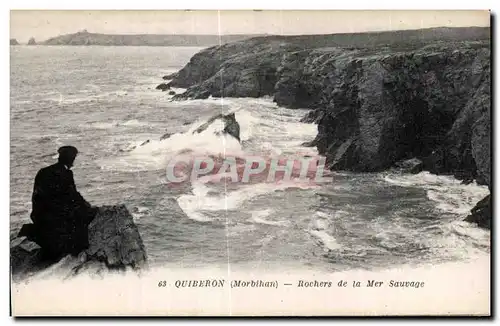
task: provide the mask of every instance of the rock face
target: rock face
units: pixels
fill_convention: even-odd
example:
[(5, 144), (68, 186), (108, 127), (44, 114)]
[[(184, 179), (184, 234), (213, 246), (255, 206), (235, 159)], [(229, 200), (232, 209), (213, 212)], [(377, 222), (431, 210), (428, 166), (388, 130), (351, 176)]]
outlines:
[(491, 227), (491, 218), (492, 214), (491, 199), (490, 194), (482, 200), (471, 210), (471, 214), (465, 220), (472, 223), (476, 223), (479, 226), (483, 228), (490, 229)]
[(207, 49), (196, 54), (184, 68), (170, 77), (172, 86), (188, 88), (186, 92), (173, 98), (205, 98), (209, 96), (248, 97), (271, 95), (278, 105), (290, 108), (306, 108), (313, 109), (302, 121), (318, 123), (318, 136), (307, 145), (316, 146), (320, 154), (325, 155), (330, 169), (369, 172), (381, 171), (392, 167), (398, 162), (415, 158), (423, 163), (414, 165), (415, 171), (422, 169), (438, 174), (449, 174), (466, 181), (476, 180), (482, 184), (490, 185), (490, 129), (491, 75), (489, 30), (475, 28), (445, 29), (419, 30), (419, 37), (412, 31), (354, 34), (345, 39), (342, 35), (258, 38)]
[(129, 266), (135, 268), (143, 266), (147, 259), (145, 248), (143, 242), (136, 225), (134, 224), (132, 216), (124, 205), (118, 206), (108, 206), (100, 207), (97, 215), (89, 227), (89, 241), (90, 245), (87, 251), (89, 261), (95, 260), (104, 262), (108, 267), (115, 268), (125, 267)]
[(273, 94), (276, 81), (276, 71), (280, 64), (283, 53), (299, 49), (300, 47), (277, 40), (270, 40), (263, 42), (261, 38), (251, 39), (251, 40), (232, 43), (206, 49), (194, 55), (186, 66), (177, 73), (169, 76), (173, 80), (168, 84), (172, 87), (189, 88), (185, 93), (175, 95), (173, 99), (183, 99), (187, 98), (200, 99), (207, 98), (211, 95), (215, 97), (259, 97)]
[[(95, 218), (89, 227), (89, 247), (86, 251), (87, 256), (86, 261), (82, 262), (77, 266), (73, 266), (74, 273), (94, 267), (102, 267), (110, 269), (123, 269), (129, 267), (136, 269), (145, 266), (147, 259), (147, 254), (137, 227), (134, 223), (132, 216), (123, 204), (118, 206), (109, 206), (99, 207), (99, 210)], [(32, 242), (20, 238), (17, 245), (12, 246), (10, 251), (11, 265), (11, 271), (14, 276), (18, 278), (28, 274), (32, 274), (50, 266), (46, 263), (41, 261), (39, 246)]]

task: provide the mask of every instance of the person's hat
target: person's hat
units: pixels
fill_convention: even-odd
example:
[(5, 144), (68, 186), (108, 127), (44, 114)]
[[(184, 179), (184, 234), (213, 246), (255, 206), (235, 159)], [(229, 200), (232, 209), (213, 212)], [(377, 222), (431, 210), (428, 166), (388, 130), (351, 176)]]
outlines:
[(78, 151), (76, 147), (72, 146), (63, 146), (58, 149), (59, 156), (76, 156), (78, 153)]

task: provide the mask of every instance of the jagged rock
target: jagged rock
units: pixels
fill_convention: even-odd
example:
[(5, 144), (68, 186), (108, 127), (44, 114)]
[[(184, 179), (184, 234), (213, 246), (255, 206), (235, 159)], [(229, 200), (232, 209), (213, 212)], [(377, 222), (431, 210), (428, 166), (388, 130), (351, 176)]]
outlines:
[(185, 93), (176, 95), (176, 99), (204, 99), (210, 96), (217, 97), (259, 97), (273, 94), (275, 85), (277, 81), (276, 73), (281, 61), (282, 55), (288, 51), (300, 49), (297, 45), (288, 44), (276, 39), (268, 39), (265, 43), (259, 38), (244, 41), (231, 43), (218, 47), (213, 47), (203, 50), (192, 57), (190, 62), (174, 76), (173, 80), (169, 84), (173, 87), (189, 88)]
[(10, 45), (19, 45), (18, 41), (15, 39), (10, 39)]
[[(136, 269), (145, 266), (147, 259), (147, 254), (137, 227), (133, 222), (133, 218), (124, 205), (106, 206), (100, 207), (95, 218), (89, 226), (89, 247), (85, 252), (86, 260), (72, 267), (74, 273), (82, 272), (84, 270), (100, 270), (102, 267), (114, 269), (123, 269), (129, 267)], [(12, 274), (17, 278), (40, 271), (50, 266), (52, 264), (41, 261), (40, 250), (39, 246), (23, 237), (15, 239), (10, 251), (11, 267)]]
[(89, 261), (95, 260), (104, 262), (109, 267), (129, 267), (138, 268), (142, 266), (146, 263), (147, 257), (145, 248), (142, 239), (130, 213), (124, 205), (117, 206), (107, 206), (99, 207), (99, 211), (96, 217), (89, 226), (89, 241), (90, 245), (87, 251)]
[(488, 229), (491, 229), (491, 219), (492, 215), (491, 200), (491, 196), (489, 195), (483, 199), (471, 210), (471, 214), (465, 220), (472, 223), (476, 223), (480, 227)]
[(158, 87), (157, 85), (155, 89), (165, 91), (171, 88), (170, 87), (169, 85), (165, 83), (162, 83), (158, 85)]
[[(304, 70), (316, 70), (307, 80), (301, 79), (301, 83), (325, 85), (320, 95), (311, 99), (311, 104), (325, 114), (318, 120), (318, 134), (316, 138), (319, 152), (331, 159), (346, 154), (343, 146), (341, 155), (337, 155), (345, 139), (353, 139), (350, 160), (336, 167), (356, 171), (378, 171), (386, 169), (405, 157), (416, 157), (424, 161), (424, 168), (434, 173), (453, 174), (462, 179), (476, 176), (476, 167), (471, 144), (472, 126), (489, 108), (489, 54), (488, 43), (444, 44), (430, 48), (425, 47), (411, 52), (367, 54), (359, 51), (339, 53), (335, 51), (329, 56), (323, 51), (311, 51), (309, 57), (302, 66)], [(315, 63), (315, 67), (309, 66), (307, 62)]]
[(34, 38), (32, 37), (31, 37), (28, 42), (27, 45), (37, 45), (37, 44)]
[(211, 117), (207, 122), (203, 124), (195, 130), (194, 129), (193, 134), (202, 132), (208, 128), (208, 126), (218, 119), (222, 120), (224, 124), (223, 133), (228, 134), (240, 141), (240, 128), (239, 124), (236, 120), (235, 113), (225, 115), (223, 114), (218, 114)]
[(173, 134), (174, 133), (167, 133), (169, 132), (165, 133), (165, 134), (161, 136), (160, 140), (162, 140), (170, 138)]
[(415, 174), (421, 172), (423, 169), (423, 162), (420, 160), (416, 158), (411, 158), (413, 159), (402, 160), (404, 161), (399, 161), (394, 164), (394, 166), (404, 173), (410, 173)]

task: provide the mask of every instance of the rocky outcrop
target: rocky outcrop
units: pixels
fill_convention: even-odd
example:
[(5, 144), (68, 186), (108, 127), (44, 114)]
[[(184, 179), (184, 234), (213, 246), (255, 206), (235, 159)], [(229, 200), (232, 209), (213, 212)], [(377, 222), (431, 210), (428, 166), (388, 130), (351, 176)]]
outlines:
[(298, 49), (298, 47), (290, 44), (275, 41), (263, 42), (254, 40), (243, 42), (237, 42), (218, 47), (213, 47), (202, 51), (194, 55), (188, 65), (172, 76), (173, 80), (168, 84), (172, 87), (189, 88), (185, 93), (175, 95), (173, 99), (184, 99), (188, 98), (199, 99), (207, 98), (211, 95), (215, 97), (259, 97), (273, 94), (277, 80), (276, 71), (280, 64), (283, 53)]
[(477, 224), (480, 227), (488, 229), (491, 229), (491, 221), (492, 213), (491, 200), (491, 196), (489, 195), (482, 200), (471, 210), (471, 214), (466, 218), (466, 221)]
[(157, 90), (160, 90), (165, 91), (170, 89), (170, 86), (169, 85), (165, 83), (162, 83), (157, 86), (156, 87)]
[(203, 124), (193, 131), (193, 134), (202, 132), (208, 128), (214, 122), (219, 119), (223, 121), (224, 127), (222, 133), (230, 135), (240, 141), (240, 127), (235, 117), (235, 113), (225, 115), (223, 114), (218, 114), (211, 117), (207, 122)]
[(99, 207), (99, 211), (96, 217), (89, 226), (89, 241), (90, 245), (87, 251), (88, 261), (100, 261), (105, 263), (108, 268), (121, 268), (130, 267), (137, 268), (141, 267), (146, 263), (147, 257), (145, 248), (142, 239), (130, 213), (123, 204), (118, 206), (109, 206)]
[[(72, 274), (76, 274), (85, 270), (89, 270), (102, 272), (103, 269), (124, 269), (129, 267), (135, 269), (144, 267), (147, 261), (147, 254), (141, 237), (137, 227), (134, 222), (132, 216), (124, 205), (117, 206), (108, 206), (100, 207), (95, 218), (89, 226), (89, 247), (83, 256), (86, 260), (78, 262), (76, 266), (68, 266), (72, 268)], [(10, 253), (12, 274), (17, 278), (40, 271), (50, 266), (49, 264), (41, 260), (40, 247), (33, 242), (28, 241), (24, 238), (18, 238), (12, 247)]]
[(32, 37), (31, 37), (28, 42), (27, 45), (37, 45), (36, 40)]
[[(222, 114), (217, 114), (208, 119), (205, 123), (202, 124), (191, 133), (194, 134), (200, 133), (204, 131), (213, 123), (217, 120), (219, 120), (224, 124), (222, 130), (214, 132), (216, 135), (223, 134), (227, 134), (231, 136), (240, 141), (240, 126), (235, 117), (235, 113), (231, 113), (226, 115)], [(143, 146), (148, 144), (152, 141), (148, 139), (144, 141), (137, 146), (133, 146), (126, 149), (120, 150), (123, 152), (128, 152), (132, 151), (138, 147)], [(161, 136), (159, 140), (162, 141), (168, 139), (175, 133), (167, 132)], [(184, 125), (190, 124), (188, 121)]]
[(10, 45), (19, 45), (18, 41), (16, 40), (18, 39), (12, 38), (10, 40)]

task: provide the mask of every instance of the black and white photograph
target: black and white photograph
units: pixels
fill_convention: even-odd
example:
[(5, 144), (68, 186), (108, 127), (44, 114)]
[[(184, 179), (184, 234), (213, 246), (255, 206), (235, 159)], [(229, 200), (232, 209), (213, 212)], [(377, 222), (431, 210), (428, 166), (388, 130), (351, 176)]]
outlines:
[(10, 10), (10, 276), (11, 316), (491, 316), (492, 124), (491, 11), (484, 10)]

